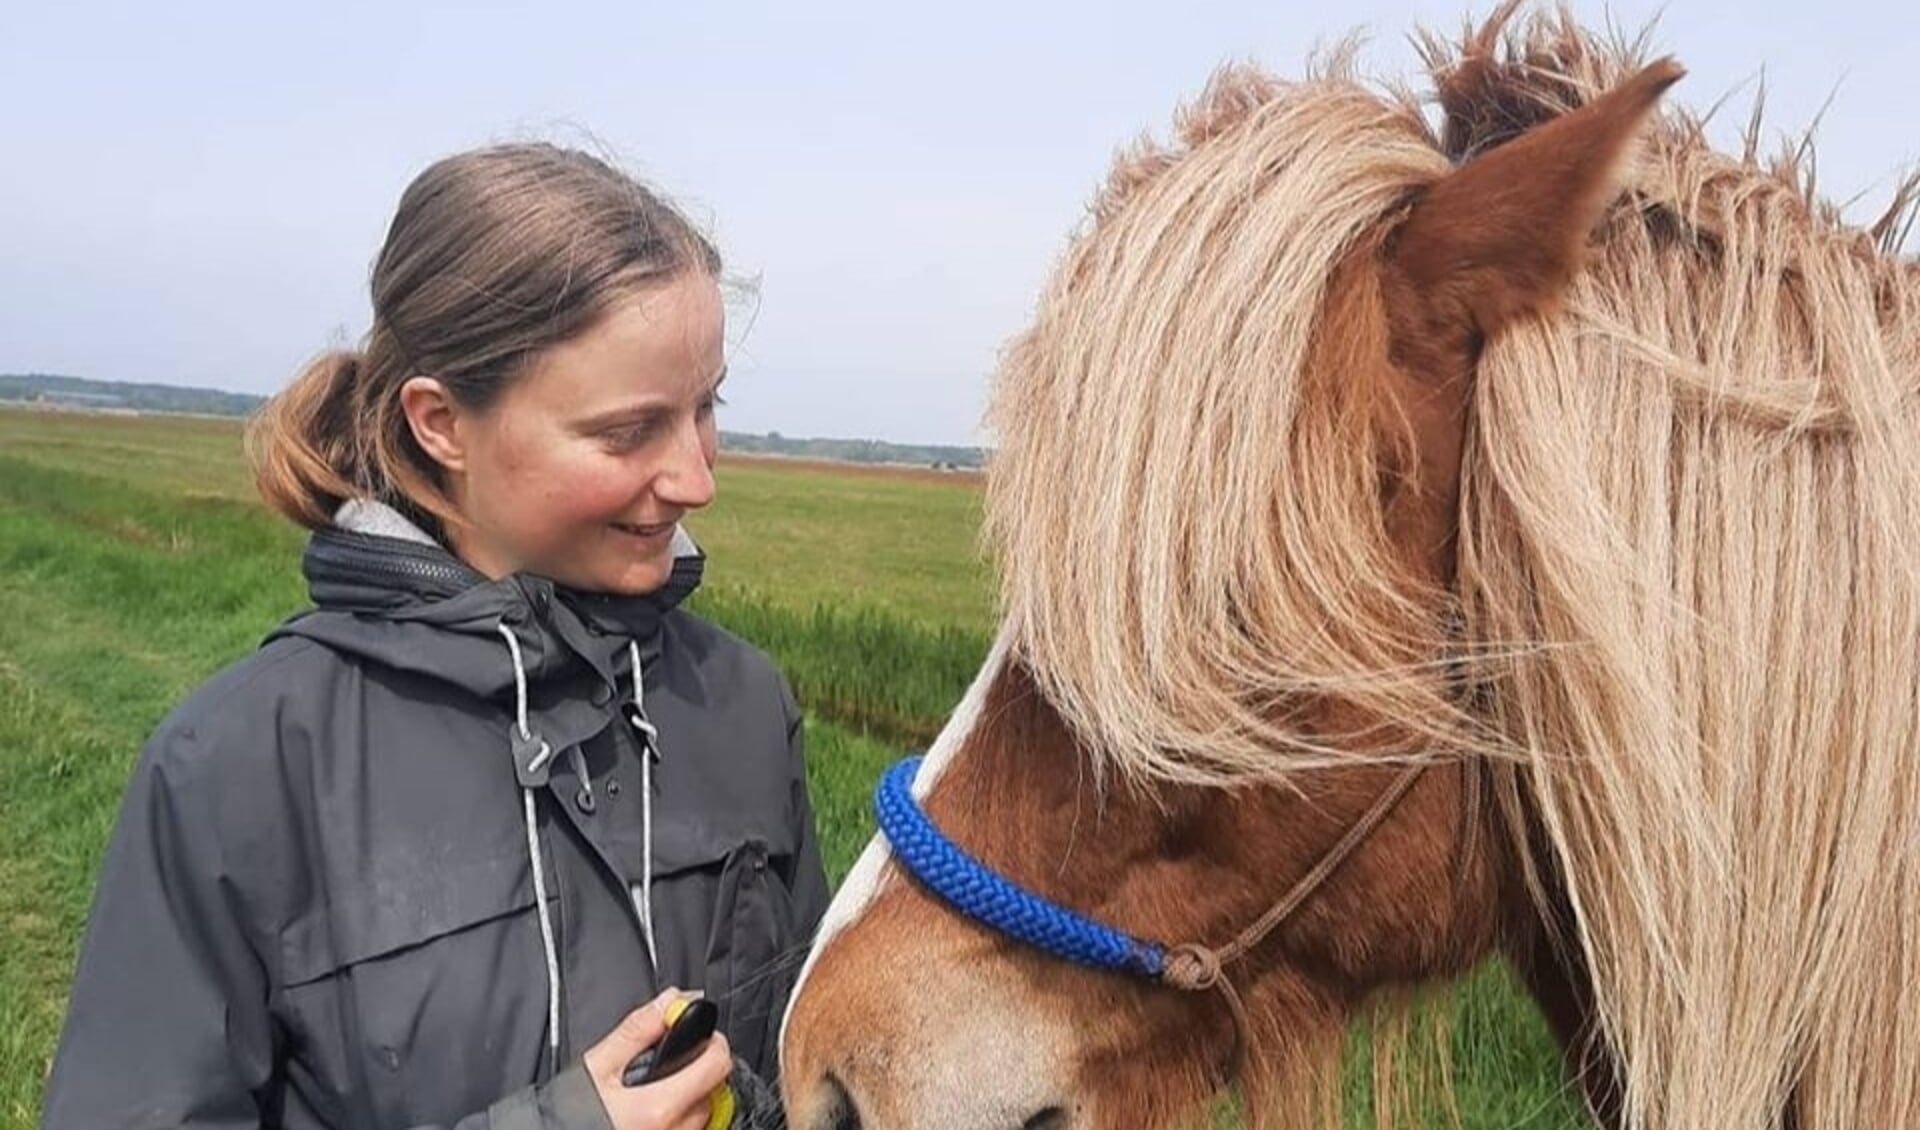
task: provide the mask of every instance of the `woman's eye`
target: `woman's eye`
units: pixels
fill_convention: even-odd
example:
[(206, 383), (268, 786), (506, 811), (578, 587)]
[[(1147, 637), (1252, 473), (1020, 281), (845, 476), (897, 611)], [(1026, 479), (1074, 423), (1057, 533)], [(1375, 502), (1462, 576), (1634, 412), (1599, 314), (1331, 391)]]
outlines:
[(604, 434), (603, 439), (607, 446), (617, 451), (629, 451), (644, 445), (652, 436), (654, 429), (651, 425), (641, 425), (614, 430)]

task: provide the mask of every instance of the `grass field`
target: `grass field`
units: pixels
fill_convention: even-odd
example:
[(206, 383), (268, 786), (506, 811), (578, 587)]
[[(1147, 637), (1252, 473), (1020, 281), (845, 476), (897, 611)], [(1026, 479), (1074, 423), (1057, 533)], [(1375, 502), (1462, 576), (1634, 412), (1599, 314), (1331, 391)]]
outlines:
[[(178, 418), (91, 416), (0, 410), (0, 1130), (33, 1126), (96, 866), (133, 756), (151, 728), (188, 688), (253, 647), (268, 629), (305, 601), (297, 567), (302, 535), (253, 501), (234, 422)], [(903, 748), (925, 742), (961, 693), (985, 650), (991, 615), (990, 572), (975, 550), (980, 498), (972, 485), (729, 461), (720, 469), (720, 501), (691, 525), (711, 559), (698, 610), (767, 649), (787, 672), (806, 710), (813, 787), (829, 869), (837, 880), (871, 832), (866, 793), (881, 767)], [(1577, 1127), (1585, 1124), (1562, 1092), (1557, 1062), (1540, 1021), (1501, 970), (1491, 969), (1453, 994), (1450, 1044), (1460, 1121), (1468, 1127)], [(1364, 1066), (1352, 1071), (1356, 1117), (1364, 1113)]]

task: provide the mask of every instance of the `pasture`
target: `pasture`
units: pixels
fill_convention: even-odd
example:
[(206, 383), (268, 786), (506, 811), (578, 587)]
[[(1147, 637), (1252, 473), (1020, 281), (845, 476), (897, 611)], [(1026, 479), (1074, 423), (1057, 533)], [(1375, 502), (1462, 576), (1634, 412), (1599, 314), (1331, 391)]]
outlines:
[[(185, 690), (246, 651), (305, 599), (298, 564), (303, 535), (253, 500), (236, 421), (0, 411), (0, 1130), (32, 1127), (61, 1017), (73, 953), (84, 923), (92, 875), (111, 827), (123, 781), (144, 737)], [(963, 690), (985, 650), (992, 619), (992, 573), (977, 551), (980, 492), (966, 481), (729, 459), (719, 470), (719, 502), (688, 525), (710, 554), (698, 611), (766, 649), (786, 672), (807, 712), (810, 773), (830, 873), (838, 880), (872, 831), (866, 796), (874, 777), (899, 750), (925, 744)], [(1447, 1049), (1460, 1122), (1467, 1127), (1576, 1127), (1585, 1123), (1563, 1092), (1557, 1059), (1539, 1018), (1501, 969), (1490, 969), (1441, 1004), (1451, 1015)], [(1365, 1119), (1366, 1065), (1355, 1061), (1349, 1074), (1355, 1118)]]

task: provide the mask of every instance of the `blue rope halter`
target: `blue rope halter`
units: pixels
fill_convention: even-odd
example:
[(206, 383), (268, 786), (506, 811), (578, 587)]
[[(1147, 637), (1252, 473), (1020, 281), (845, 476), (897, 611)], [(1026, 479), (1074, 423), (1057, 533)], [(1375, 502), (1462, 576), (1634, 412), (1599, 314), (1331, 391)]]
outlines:
[(1138, 939), (1043, 898), (1002, 877), (938, 831), (912, 794), (911, 785), (923, 758), (914, 756), (902, 759), (884, 774), (874, 794), (878, 822), (900, 863), (927, 888), (963, 914), (1006, 935), (1074, 963), (1161, 980), (1165, 976), (1167, 947)]
[[(1229, 1077), (1235, 1072), (1250, 1031), (1245, 1005), (1223, 967), (1250, 951), (1284, 922), (1392, 812), (1425, 771), (1425, 763), (1414, 762), (1381, 793), (1367, 811), (1268, 911), (1223, 947), (1183, 944), (1170, 947), (1137, 938), (1088, 918), (1020, 887), (964, 851), (936, 828), (911, 793), (911, 786), (922, 759), (913, 755), (896, 763), (883, 775), (875, 790), (875, 809), (880, 828), (890, 842), (898, 862), (927, 889), (966, 916), (1059, 958), (1085, 966), (1137, 975), (1186, 992), (1220, 990), (1232, 1014), (1235, 1042)], [(1479, 794), (1476, 787), (1469, 795), (1469, 822)]]

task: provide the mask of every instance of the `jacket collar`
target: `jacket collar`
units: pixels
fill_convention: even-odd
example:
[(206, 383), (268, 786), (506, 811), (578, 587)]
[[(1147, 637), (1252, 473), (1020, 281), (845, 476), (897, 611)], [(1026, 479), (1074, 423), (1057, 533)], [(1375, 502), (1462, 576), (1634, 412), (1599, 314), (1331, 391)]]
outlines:
[(465, 564), (397, 510), (382, 503), (360, 500), (342, 506), (336, 524), (311, 534), (302, 564), (314, 608), (285, 623), (270, 638), (301, 635), (363, 660), (449, 682), (491, 699), (511, 694), (513, 677), (498, 631), (502, 622), (515, 629), (524, 650), (526, 674), (535, 685), (589, 668), (610, 686), (624, 681), (628, 640), (638, 642), (644, 655), (657, 652), (663, 619), (698, 588), (704, 572), (704, 556), (683, 528), (674, 537), (675, 560), (668, 579), (658, 590), (633, 597), (575, 591), (533, 573), (490, 579)]

